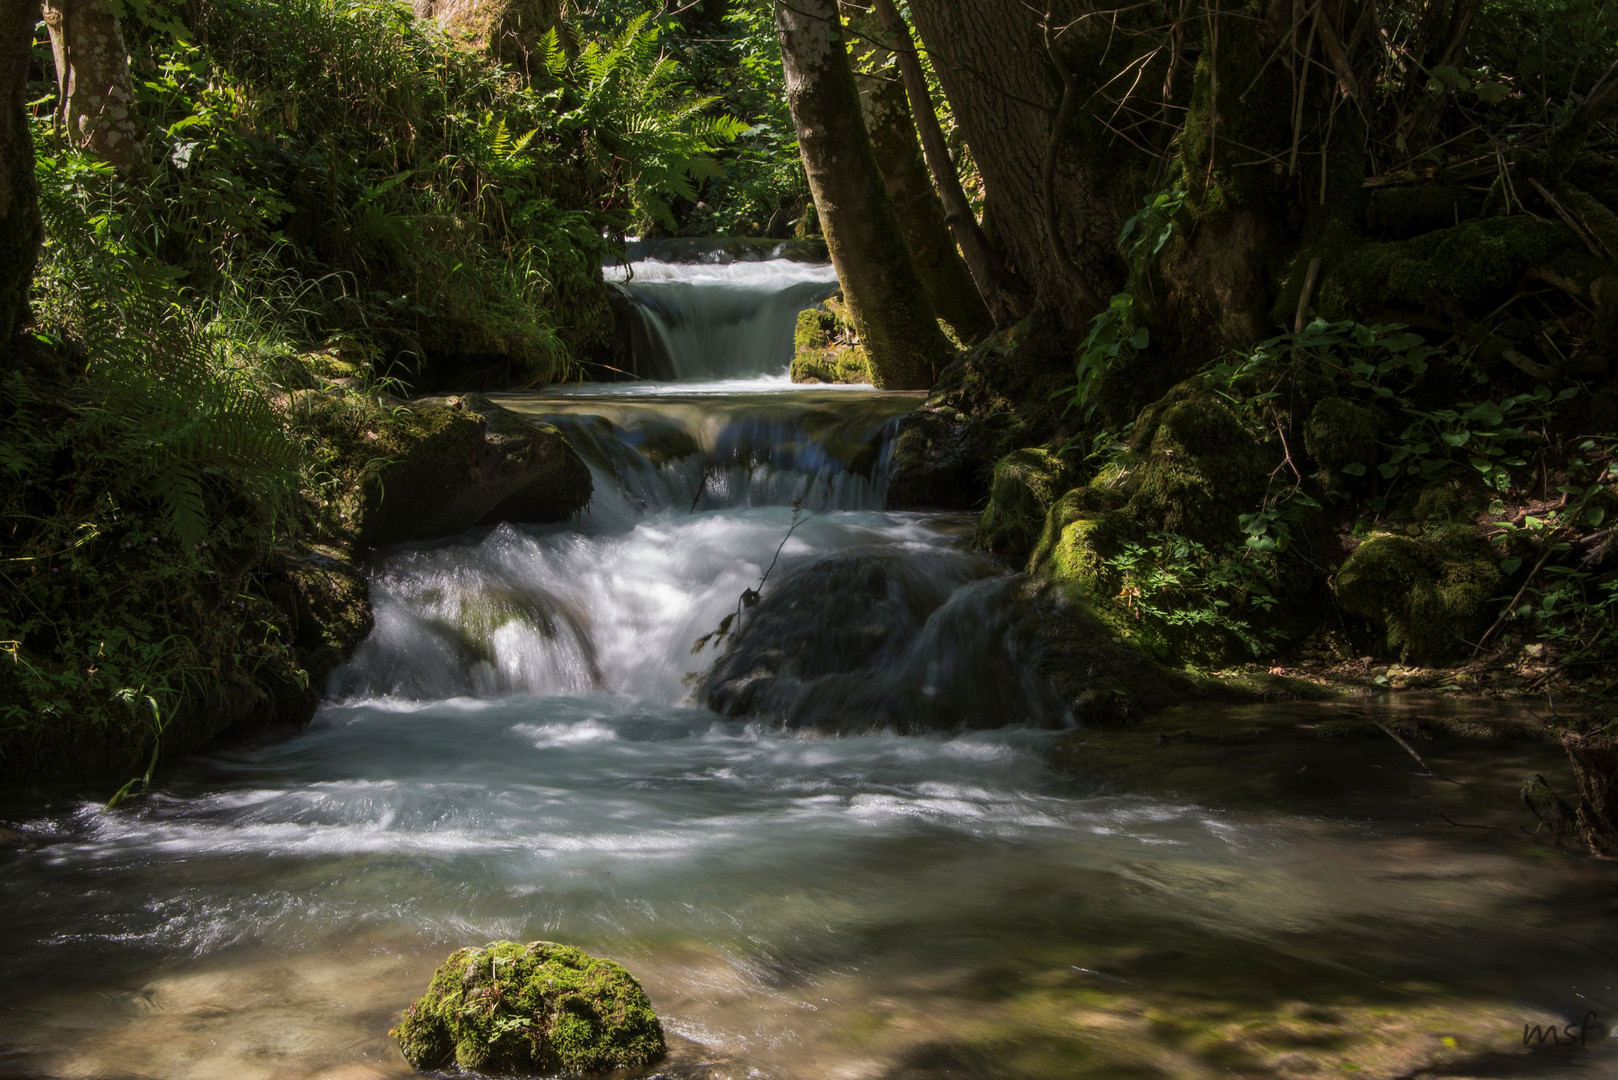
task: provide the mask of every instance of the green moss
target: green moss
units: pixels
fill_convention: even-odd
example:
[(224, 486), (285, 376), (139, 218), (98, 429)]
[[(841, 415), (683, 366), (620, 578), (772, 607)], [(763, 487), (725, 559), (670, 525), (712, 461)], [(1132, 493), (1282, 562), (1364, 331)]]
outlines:
[(1375, 407), (1357, 404), (1340, 397), (1332, 396), (1321, 399), (1309, 414), (1304, 426), (1304, 450), (1319, 466), (1322, 479), (1328, 489), (1351, 487), (1357, 477), (1343, 472), (1345, 466), (1363, 466), (1359, 476), (1368, 476), (1378, 463), (1378, 439), (1384, 426), (1384, 417)]
[(989, 503), (979, 520), (975, 536), (975, 546), (1004, 556), (1017, 565), (1024, 563), (1039, 539), (1049, 510), (1068, 487), (1071, 470), (1060, 456), (1047, 448), (1030, 448), (1013, 452), (996, 463), (992, 472)]
[(487, 1073), (598, 1073), (647, 1065), (666, 1052), (661, 1026), (640, 986), (619, 964), (590, 956), (573, 947), (546, 942), (519, 943), (501, 940), (482, 948), (465, 948), (453, 953), (437, 970), (426, 994), (408, 1007), (392, 1032), (409, 1063), (419, 1070), (436, 1070), (450, 1066)]
[(1369, 620), (1387, 648), (1414, 663), (1436, 664), (1463, 658), (1488, 622), (1502, 577), (1490, 548), (1466, 525), (1435, 527), (1419, 538), (1382, 533), (1370, 537), (1351, 554), (1336, 574), (1335, 593), (1343, 612)]
[(868, 356), (862, 346), (851, 344), (857, 338), (846, 308), (835, 296), (818, 307), (800, 311), (795, 328), (794, 355), (790, 370), (791, 380), (796, 383), (831, 383), (860, 384), (873, 382)]
[(1370, 195), (1367, 213), (1368, 225), (1373, 232), (1395, 239), (1406, 238), (1436, 229), (1446, 228), (1477, 217), (1483, 208), (1483, 193), (1462, 185), (1427, 185), (1423, 186), (1392, 186), (1379, 189)]
[(1235, 535), (1239, 514), (1251, 510), (1263, 496), (1268, 469), (1265, 453), (1231, 412), (1211, 396), (1183, 396), (1150, 416), (1144, 412), (1136, 430), (1146, 427), (1150, 432), (1144, 459), (1130, 477), (1128, 514), (1151, 531), (1162, 531), (1205, 544), (1223, 543)]
[(1591, 277), (1593, 269), (1573, 264), (1599, 262), (1581, 251), (1570, 231), (1562, 224), (1526, 215), (1478, 219), (1402, 241), (1367, 244), (1328, 263), (1316, 307), (1329, 318), (1373, 321), (1385, 311), (1423, 307), (1455, 315), (1485, 315), (1509, 297), (1527, 270), (1547, 265), (1560, 267), (1570, 278)]

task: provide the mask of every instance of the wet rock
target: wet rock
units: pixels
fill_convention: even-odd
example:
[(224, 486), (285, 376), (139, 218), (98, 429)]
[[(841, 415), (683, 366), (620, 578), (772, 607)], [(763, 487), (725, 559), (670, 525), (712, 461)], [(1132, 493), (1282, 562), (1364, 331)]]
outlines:
[(418, 1070), (460, 1069), (487, 1074), (597, 1074), (648, 1065), (664, 1055), (666, 1049), (662, 1027), (639, 983), (618, 963), (593, 957), (573, 947), (540, 941), (524, 944), (502, 940), (483, 947), (458, 949), (438, 968), (426, 994), (409, 1006), (390, 1034), (396, 1038), (407, 1061)]
[(764, 718), (788, 728), (836, 732), (893, 730), (905, 733), (962, 728), (994, 728), (1016, 723), (1051, 725), (1061, 721), (1066, 708), (1028, 658), (1035, 644), (1033, 612), (1018, 598), (1016, 579), (994, 578), (989, 565), (964, 555), (930, 557), (850, 554), (806, 564), (767, 588), (757, 605), (743, 613), (741, 628), (698, 692), (699, 699), (726, 715)]
[(592, 484), (588, 469), (556, 427), (524, 419), (479, 395), (424, 400), (406, 423), (382, 429), (364, 472), (353, 510), (357, 548), (454, 535), (478, 524), (562, 521), (581, 511), (590, 499)]
[(1041, 367), (1026, 371), (992, 344), (969, 351), (946, 367), (924, 405), (901, 420), (896, 438), (888, 504), (894, 509), (973, 509), (984, 505), (994, 464), (1014, 450), (1047, 441), (1057, 427), (1059, 410), (1050, 404), (1050, 393), (1065, 381), (1072, 382), (1072, 370)]

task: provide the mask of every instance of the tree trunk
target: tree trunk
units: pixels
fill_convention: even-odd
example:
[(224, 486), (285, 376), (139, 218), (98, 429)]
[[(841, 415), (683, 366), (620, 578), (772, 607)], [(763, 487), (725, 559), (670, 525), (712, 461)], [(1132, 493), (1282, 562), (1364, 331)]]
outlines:
[(1032, 300), (1026, 285), (1007, 269), (1003, 256), (974, 217), (933, 106), (929, 87), (908, 27), (891, 0), (874, 0), (874, 8), (889, 38), (900, 67), (914, 122), (921, 138), (925, 162), (944, 211), (945, 220), (962, 255), (981, 298), (997, 327), (1008, 327), (1027, 314)]
[(118, 19), (112, 13), (106, 0), (47, 0), (43, 13), (52, 43), (59, 93), (58, 114), (71, 145), (84, 148), (123, 170), (130, 168), (141, 155), (142, 133), (135, 110), (127, 52)]
[[(1085, 293), (1105, 298), (1122, 286), (1125, 272), (1115, 252), (1131, 152), (1128, 143), (1113, 139), (1096, 116), (1094, 90), (1131, 56), (1127, 35), (1109, 56), (1112, 18), (1076, 21), (1092, 5), (1068, 4), (1052, 20), (1061, 31), (1057, 41), (1066, 69), (1080, 74), (1072, 125), (1052, 137), (1064, 95), (1063, 79), (1047, 48), (1039, 14), (1019, 0), (913, 0), (910, 11), (984, 180), (987, 197), (994, 209), (998, 235), (1018, 274), (1035, 285), (1035, 306), (1053, 323), (1061, 338), (1076, 343), (1097, 311)], [(1047, 199), (1047, 158), (1052, 161)]]
[(28, 315), (28, 297), (42, 236), (34, 168), (34, 155), (27, 111), (27, 80), (35, 28), (39, 18), (40, 0), (0, 0), (0, 95), (0, 358), (0, 366), (9, 366), (15, 353), (8, 342)]
[(922, 156), (905, 89), (890, 52), (879, 43), (882, 33), (880, 21), (871, 13), (844, 7), (851, 33), (850, 52), (867, 132), (899, 225), (915, 265), (938, 314), (964, 344), (976, 341), (994, 329), (994, 323), (952, 238), (943, 206)]
[(860, 115), (859, 96), (843, 45), (844, 33), (834, 0), (778, 0), (775, 10), (789, 102), (812, 195), (852, 319), (866, 349), (875, 385), (887, 388), (927, 388), (951, 352), (900, 232)]

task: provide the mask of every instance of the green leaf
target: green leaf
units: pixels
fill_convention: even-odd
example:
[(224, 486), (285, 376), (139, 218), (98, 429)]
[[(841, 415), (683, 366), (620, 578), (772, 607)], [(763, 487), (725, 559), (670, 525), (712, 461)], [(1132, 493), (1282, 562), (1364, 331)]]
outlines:
[(1365, 475), (1367, 468), (1364, 464), (1356, 462), (1343, 465), (1339, 471), (1346, 475), (1357, 477)]
[(1500, 561), (1499, 568), (1503, 574), (1508, 575), (1514, 574), (1521, 566), (1524, 560), (1520, 557), (1514, 556), (1510, 556)]
[(1593, 506), (1586, 511), (1585, 518), (1586, 524), (1593, 528), (1597, 528), (1603, 523), (1606, 518), (1606, 512), (1604, 508), (1599, 506)]

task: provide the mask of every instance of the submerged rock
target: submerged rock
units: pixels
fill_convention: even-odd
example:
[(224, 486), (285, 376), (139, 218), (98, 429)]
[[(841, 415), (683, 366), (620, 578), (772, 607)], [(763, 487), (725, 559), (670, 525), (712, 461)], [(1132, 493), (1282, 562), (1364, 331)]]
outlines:
[(597, 1074), (647, 1065), (666, 1053), (662, 1028), (642, 988), (624, 968), (612, 961), (593, 957), (573, 947), (538, 940), (527, 944), (500, 940), (487, 946), (458, 949), (437, 969), (426, 994), (410, 1005), (391, 1032), (408, 1062), (419, 1071), (453, 1067), (489, 1074)]
[(787, 728), (837, 732), (895, 730), (905, 733), (961, 728), (991, 728), (1020, 723), (1051, 726), (1064, 718), (1066, 706), (1027, 659), (1035, 645), (1033, 612), (1019, 599), (1016, 579), (993, 577), (990, 565), (962, 554), (934, 557), (852, 554), (829, 557), (803, 566), (766, 590), (756, 606), (746, 611), (729, 649), (702, 683), (698, 698), (724, 715), (766, 718)]

